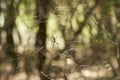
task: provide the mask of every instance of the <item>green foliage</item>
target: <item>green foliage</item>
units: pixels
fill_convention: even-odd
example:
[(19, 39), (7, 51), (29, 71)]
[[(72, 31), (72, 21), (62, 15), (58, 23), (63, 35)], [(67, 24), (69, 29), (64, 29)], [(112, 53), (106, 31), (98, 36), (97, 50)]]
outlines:
[(110, 11), (111, 12), (113, 5), (112, 3), (114, 2), (111, 0), (102, 0), (101, 7), (101, 11), (103, 16), (108, 15), (109, 15)]
[[(80, 60), (83, 64), (102, 64), (99, 62), (97, 63), (97, 61), (109, 59), (111, 59), (111, 54), (113, 58), (114, 57), (116, 56), (115, 52), (116, 50), (116, 46), (115, 48), (116, 42), (115, 41), (120, 39), (120, 9), (119, 11), (120, 5), (120, 1), (118, 0), (0, 0), (0, 43), (2, 54), (3, 52), (5, 56), (1, 55), (1, 53), (0, 52), (0, 56), (7, 58), (6, 55), (7, 56), (14, 60), (10, 62), (13, 62), (14, 67), (18, 65), (20, 68), (22, 64), (22, 70), (24, 70), (23, 68), (27, 69), (29, 73), (29, 68), (28, 70), (29, 65), (34, 66), (33, 70), (39, 69), (41, 73), (42, 70), (47, 72), (48, 68), (55, 67), (55, 65), (60, 65), (58, 66), (57, 67), (63, 68), (65, 68), (60, 70), (70, 69), (69, 68), (71, 66), (77, 66)], [(32, 60), (35, 55), (35, 62), (33, 59), (32, 65), (30, 62), (26, 62), (31, 60)], [(22, 57), (20, 61), (18, 59), (18, 55), (19, 53)], [(53, 74), (52, 72), (49, 76), (51, 75), (55, 77), (58, 74)], [(31, 56), (29, 60), (25, 57), (28, 57)], [(65, 71), (62, 75), (66, 76)], [(0, 72), (1, 70), (1, 63), (0, 65)], [(39, 46), (35, 46), (37, 43)], [(40, 65), (36, 67), (36, 65), (40, 64)], [(8, 47), (8, 52), (7, 50)], [(68, 65), (67, 63), (68, 60)], [(72, 69), (75, 70), (77, 69)]]

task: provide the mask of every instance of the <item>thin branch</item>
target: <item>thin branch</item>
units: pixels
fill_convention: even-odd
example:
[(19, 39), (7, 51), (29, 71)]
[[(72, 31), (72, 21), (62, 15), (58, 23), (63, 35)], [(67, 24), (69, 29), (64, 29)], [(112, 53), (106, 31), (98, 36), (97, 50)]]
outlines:
[(40, 73), (45, 77), (50, 80), (56, 80), (52, 78), (47, 75), (43, 72)]
[(120, 59), (120, 44), (117, 40), (117, 58), (119, 62)]
[(43, 48), (44, 50), (44, 46), (40, 48), (35, 52), (32, 54), (34, 55), (41, 51)]

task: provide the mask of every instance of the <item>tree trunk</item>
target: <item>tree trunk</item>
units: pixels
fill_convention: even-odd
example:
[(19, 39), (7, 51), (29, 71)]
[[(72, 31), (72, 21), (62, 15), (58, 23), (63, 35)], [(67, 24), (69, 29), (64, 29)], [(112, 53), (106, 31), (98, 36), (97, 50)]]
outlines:
[(13, 61), (12, 60), (13, 67), (13, 71), (14, 69), (16, 73), (17, 69), (16, 71), (18, 62), (17, 58), (18, 60), (17, 55), (14, 51), (14, 42), (12, 32), (13, 34), (13, 29), (15, 26), (16, 12), (14, 5), (14, 0), (11, 0), (9, 5), (7, 7), (7, 14), (5, 18), (5, 20), (4, 27), (3, 27), (6, 32), (6, 42), (4, 47), (5, 53), (6, 51), (6, 56), (12, 59)]
[(48, 80), (47, 77), (46, 77), (42, 74), (41, 73), (42, 71), (43, 73), (46, 68), (45, 64), (44, 66), (45, 61), (45, 57), (46, 43), (46, 24), (48, 12), (48, 8), (47, 5), (48, 7), (48, 2), (51, 2), (48, 0), (37, 0), (36, 3), (36, 18), (38, 22), (39, 29), (36, 35), (36, 39), (35, 46), (38, 48), (44, 47), (43, 48), (42, 50), (38, 52), (38, 66), (37, 64), (38, 68), (39, 71), (40, 75), (40, 76), (42, 80)]

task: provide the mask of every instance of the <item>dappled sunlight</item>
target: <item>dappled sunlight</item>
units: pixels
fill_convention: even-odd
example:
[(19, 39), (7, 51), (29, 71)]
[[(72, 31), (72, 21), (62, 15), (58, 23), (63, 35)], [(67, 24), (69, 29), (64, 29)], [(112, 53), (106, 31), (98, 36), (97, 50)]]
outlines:
[(85, 77), (90, 78), (94, 78), (92, 79), (97, 78), (95, 79), (99, 78), (98, 79), (100, 78), (107, 77), (112, 77), (113, 73), (112, 75), (112, 71), (109, 71), (106, 67), (102, 66), (90, 66), (92, 67), (87, 66), (89, 67), (81, 70), (81, 74)]
[(84, 38), (83, 39), (84, 43), (89, 44), (90, 43), (90, 39), (91, 35), (89, 33), (90, 29), (88, 25), (86, 25), (83, 29), (83, 33), (82, 31)]
[(3, 27), (4, 23), (4, 14), (2, 13), (0, 13), (0, 28)]
[(77, 22), (76, 17), (73, 17), (71, 21), (72, 25), (74, 31), (77, 31), (78, 30), (78, 26)]
[(13, 31), (13, 35), (14, 43), (15, 45), (19, 45), (20, 43), (19, 37), (17, 33), (17, 29), (14, 29)]
[(24, 73), (26, 72), (19, 72), (21, 73), (17, 73), (16, 76), (10, 76), (10, 79), (8, 80), (26, 80), (27, 78), (27, 74)]
[[(82, 4), (79, 4), (77, 8), (76, 15), (77, 20), (78, 19), (79, 22), (83, 22), (84, 20), (84, 9), (82, 8), (84, 8)], [(78, 16), (79, 17), (77, 17), (77, 16)]]
[(115, 57), (111, 57), (111, 63), (113, 67), (115, 70), (119, 69), (120, 65), (118, 63), (117, 59)]
[(64, 42), (64, 40), (60, 31), (59, 25), (57, 23), (57, 16), (52, 13), (49, 13), (49, 17), (47, 25), (48, 29), (47, 27), (47, 36), (48, 36), (47, 40), (46, 44), (47, 42), (47, 49), (49, 50), (53, 48), (59, 49), (63, 49), (65, 45)]
[(41, 80), (38, 74), (32, 74), (31, 76), (30, 74), (29, 80)]
[(77, 71), (72, 71), (74, 72), (68, 73), (66, 74), (69, 80), (77, 80), (75, 79), (80, 80), (97, 80), (95, 79), (99, 80), (98, 79), (106, 78), (110, 77), (109, 78), (113, 76), (113, 75), (112, 71), (110, 71), (105, 67), (100, 65), (94, 66), (85, 65), (84, 68), (76, 72)]
[(51, 65), (53, 66), (57, 66), (63, 68), (65, 67), (65, 61), (63, 60), (59, 60), (61, 61), (52, 61)]
[(17, 26), (19, 34), (22, 39), (21, 41), (22, 45), (27, 45), (28, 35), (27, 27), (26, 26), (22, 21), (22, 19), (18, 16), (16, 21), (18, 26), (18, 28)]
[(10, 72), (12, 69), (12, 65), (9, 63), (7, 62), (2, 65), (1, 66), (1, 70), (3, 70), (3, 72)]
[(73, 66), (75, 65), (75, 61), (69, 58), (67, 58), (66, 61), (66, 65)]
[(24, 47), (21, 45), (19, 45), (17, 49), (17, 50), (21, 55), (24, 51)]
[(120, 39), (120, 18), (119, 14), (120, 12), (119, 8), (120, 0), (0, 0), (0, 80), (116, 80), (120, 79)]
[(74, 73), (68, 74), (68, 80), (85, 80), (84, 77), (82, 77), (81, 73), (77, 72), (72, 72)]

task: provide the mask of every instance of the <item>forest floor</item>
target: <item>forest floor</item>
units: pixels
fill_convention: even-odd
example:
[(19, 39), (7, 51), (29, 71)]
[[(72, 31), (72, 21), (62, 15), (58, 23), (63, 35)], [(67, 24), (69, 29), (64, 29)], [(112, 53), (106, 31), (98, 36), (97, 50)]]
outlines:
[[(64, 51), (61, 53), (58, 51), (53, 50), (46, 53), (46, 62), (44, 63), (48, 63), (47, 68), (45, 67), (43, 68), (47, 70), (46, 73), (42, 72), (40, 73), (43, 75), (47, 77), (51, 80), (120, 80), (120, 71), (117, 59), (114, 54), (114, 52), (108, 51), (103, 51), (95, 49), (95, 50), (88, 48), (85, 50), (79, 46), (75, 47), (74, 45), (71, 49)], [(1, 57), (0, 68), (0, 80), (41, 80), (39, 73), (36, 66), (37, 64), (37, 62), (36, 55), (26, 54), (28, 55), (23, 55), (18, 57), (18, 67), (15, 68), (17, 69), (13, 69), (12, 64), (12, 60), (14, 59), (2, 58)], [(51, 55), (55, 55), (53, 56), (51, 58)]]

